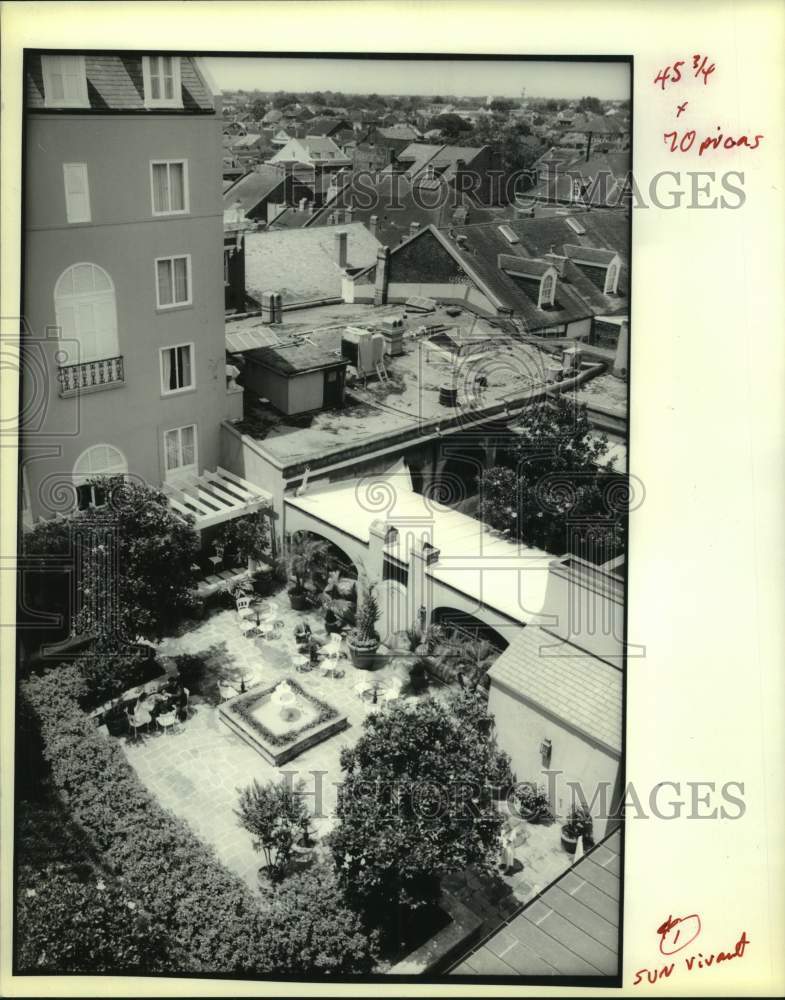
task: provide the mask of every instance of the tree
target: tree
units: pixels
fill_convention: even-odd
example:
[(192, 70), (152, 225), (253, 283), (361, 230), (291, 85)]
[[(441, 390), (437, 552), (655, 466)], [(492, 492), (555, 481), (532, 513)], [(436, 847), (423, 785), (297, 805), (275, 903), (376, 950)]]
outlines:
[(580, 99), (577, 106), (577, 113), (590, 113), (598, 115), (602, 115), (604, 112), (601, 101), (595, 97), (585, 96)]
[(195, 605), (193, 590), (195, 581), (194, 564), (200, 548), (192, 517), (175, 514), (162, 491), (139, 482), (117, 478), (98, 477), (89, 483), (105, 494), (107, 502), (71, 517), (69, 524), (81, 577), (78, 595), (79, 605), (75, 617), (76, 633), (94, 636), (98, 650), (128, 648), (140, 638), (159, 642)]
[(517, 102), (513, 100), (505, 98), (496, 98), (491, 101), (489, 107), (492, 112), (502, 113), (506, 113), (512, 110), (517, 106)]
[(608, 450), (607, 437), (596, 435), (589, 421), (585, 404), (579, 406), (563, 395), (555, 400), (547, 400), (527, 408), (508, 464), (492, 467), (480, 475), (480, 518), (488, 524), (527, 544), (558, 555), (568, 551), (603, 563), (623, 549), (625, 479), (614, 472), (603, 460)]
[(491, 731), (492, 719), (483, 700), (464, 692), (454, 692), (444, 701), (395, 702), (365, 719), (362, 735), (354, 747), (342, 750), (341, 762), (344, 778), (337, 797), (337, 825), (330, 839), (337, 875), (349, 901), (363, 911), (370, 926), (380, 927), (388, 940), (407, 921), (407, 912), (437, 902), (441, 877), (472, 864), (487, 870), (499, 851), (502, 817), (494, 805), (493, 788), (510, 783), (509, 757), (498, 750)]
[(459, 115), (452, 113), (437, 115), (429, 123), (428, 128), (441, 130), (447, 138), (456, 138), (462, 133), (471, 131), (472, 127), (470, 123), (464, 119)]
[(264, 117), (267, 112), (267, 103), (261, 100), (256, 100), (252, 105), (251, 110), (251, 114), (254, 120), (258, 121), (264, 118)]
[(519, 172), (528, 170), (544, 151), (544, 147), (539, 140), (532, 137), (530, 127), (524, 123), (499, 121), (492, 118), (486, 118), (479, 121), (474, 130), (472, 141), (474, 145), (488, 145), (495, 149), (499, 158), (499, 166), (508, 176)]
[(242, 825), (252, 836), (254, 850), (264, 852), (266, 872), (272, 882), (282, 881), (288, 868), (293, 846), (299, 837), (307, 834), (308, 813), (299, 789), (283, 780), (278, 784), (271, 780), (264, 785), (255, 780), (240, 793), (239, 808), (235, 811)]

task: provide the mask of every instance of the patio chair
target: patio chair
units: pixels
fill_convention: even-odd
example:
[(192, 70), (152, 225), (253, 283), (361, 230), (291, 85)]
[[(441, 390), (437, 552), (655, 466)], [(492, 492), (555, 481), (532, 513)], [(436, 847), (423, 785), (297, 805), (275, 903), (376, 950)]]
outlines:
[(219, 683), (218, 686), (220, 696), (222, 702), (237, 696), (238, 692), (236, 688), (229, 684)]
[(157, 724), (163, 729), (165, 734), (169, 732), (173, 732), (177, 723), (176, 712), (172, 711), (167, 713), (163, 713), (157, 716)]
[(236, 608), (238, 616), (241, 619), (246, 618), (251, 610), (252, 600), (249, 596), (241, 596), (236, 599)]
[(141, 712), (137, 714), (128, 711), (127, 716), (129, 725), (133, 733), (134, 740), (138, 739), (139, 731), (143, 726), (148, 726), (152, 719), (152, 717), (149, 712)]

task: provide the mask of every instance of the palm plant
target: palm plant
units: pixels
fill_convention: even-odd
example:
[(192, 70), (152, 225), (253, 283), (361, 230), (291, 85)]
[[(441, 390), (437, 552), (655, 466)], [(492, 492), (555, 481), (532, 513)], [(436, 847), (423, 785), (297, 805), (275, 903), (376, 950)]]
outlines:
[(305, 606), (305, 600), (308, 594), (308, 584), (311, 584), (314, 570), (327, 553), (327, 543), (305, 532), (296, 532), (288, 538), (286, 550), (286, 562), (287, 576), (291, 583), (288, 593), (293, 606), (300, 605)]

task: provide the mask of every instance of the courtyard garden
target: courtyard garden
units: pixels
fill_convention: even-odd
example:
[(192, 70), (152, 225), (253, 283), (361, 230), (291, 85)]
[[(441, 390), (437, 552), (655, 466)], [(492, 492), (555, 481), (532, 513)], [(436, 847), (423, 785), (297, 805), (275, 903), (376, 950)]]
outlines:
[[(426, 628), (423, 619), (383, 646), (375, 629), (379, 614), (373, 586), (318, 538), (289, 538), (282, 557), (275, 556), (264, 519), (249, 519), (218, 536), (217, 548), (247, 569), (201, 602), (193, 597), (198, 541), (157, 491), (135, 485), (116, 489), (111, 512), (90, 512), (77, 526), (89, 542), (80, 555), (85, 571), (81, 605), (74, 619), (84, 640), (75, 657), (26, 669), (20, 689), (17, 786), (24, 803), (17, 896), (19, 923), (17, 961), (28, 971), (140, 972), (345, 975), (389, 972), (453, 921), (445, 894), (476, 915), (478, 926), (492, 927), (561, 873), (570, 861), (547, 809), (515, 796), (508, 758), (497, 745), (484, 691), (484, 676), (495, 654), (481, 638), (469, 641), (450, 628)], [(124, 557), (122, 580), (107, 573), (113, 546)], [(86, 930), (98, 926), (103, 932), (86, 941)]]

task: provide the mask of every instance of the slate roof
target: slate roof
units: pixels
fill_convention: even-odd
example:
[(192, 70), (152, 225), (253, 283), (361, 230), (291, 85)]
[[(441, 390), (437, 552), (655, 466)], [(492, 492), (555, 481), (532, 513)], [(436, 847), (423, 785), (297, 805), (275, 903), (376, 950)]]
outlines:
[(584, 262), (601, 266), (607, 267), (616, 255), (613, 251), (587, 246), (583, 246), (571, 244), (564, 244), (563, 249), (564, 255), (570, 258), (576, 262)]
[[(43, 78), (40, 55), (28, 55), (25, 66), (25, 106), (27, 110), (61, 114), (85, 114), (92, 111), (104, 114), (114, 112), (137, 112), (149, 115), (216, 114), (213, 97), (207, 84), (199, 72), (193, 58), (180, 56), (182, 108), (151, 109), (145, 107), (142, 65), (142, 55), (97, 55), (84, 53), (89, 108), (45, 108)], [(68, 51), (62, 54), (82, 54)]]
[[(498, 224), (454, 226), (452, 232), (466, 237), (466, 244), (460, 245), (455, 241), (454, 248), (459, 255), (488, 287), (499, 302), (522, 318), (531, 332), (543, 327), (567, 323), (592, 316), (593, 310), (570, 286), (569, 282), (561, 279), (557, 280), (554, 304), (546, 308), (538, 308), (535, 291), (527, 281), (500, 269), (498, 259), (500, 254), (511, 257), (517, 257), (524, 261), (537, 254), (529, 254), (520, 243), (511, 246), (499, 230)], [(504, 222), (517, 232), (520, 223)]]
[(621, 872), (621, 835), (618, 827), (530, 902), (502, 928), (487, 938), (450, 971), (456, 975), (617, 977), (619, 973), (620, 878)]
[[(453, 230), (458, 234), (464, 234), (476, 252), (470, 259), (475, 268), (480, 270), (476, 256), (485, 253), (498, 264), (498, 254), (513, 254), (545, 259), (547, 253), (569, 256), (565, 248), (570, 245), (579, 248), (583, 259), (588, 259), (587, 255), (612, 255), (618, 253), (622, 263), (616, 295), (602, 293), (605, 278), (599, 288), (586, 268), (569, 260), (562, 276), (558, 279), (556, 297), (558, 302), (560, 290), (569, 286), (590, 308), (595, 315), (610, 315), (629, 312), (629, 221), (624, 214), (608, 209), (594, 209), (575, 216), (586, 232), (578, 237), (566, 222), (567, 216), (553, 214), (546, 217), (506, 220), (503, 224), (513, 230), (520, 240), (518, 244), (511, 247), (498, 231), (498, 222), (479, 224), (470, 216), (468, 226), (454, 225)], [(497, 289), (504, 302), (504, 286)]]
[(279, 291), (285, 304), (341, 297), (343, 272), (337, 262), (335, 237), (337, 232), (348, 233), (347, 260), (349, 268), (364, 268), (375, 262), (379, 243), (361, 223), (355, 223), (336, 227), (322, 227), (276, 230), (245, 234), (245, 271), (247, 292), (258, 301), (264, 291)]
[(488, 671), (491, 681), (497, 682), (523, 699), (598, 743), (614, 754), (620, 754), (622, 741), (622, 672), (617, 667), (586, 653), (578, 647), (536, 626), (529, 626), (521, 630)]

